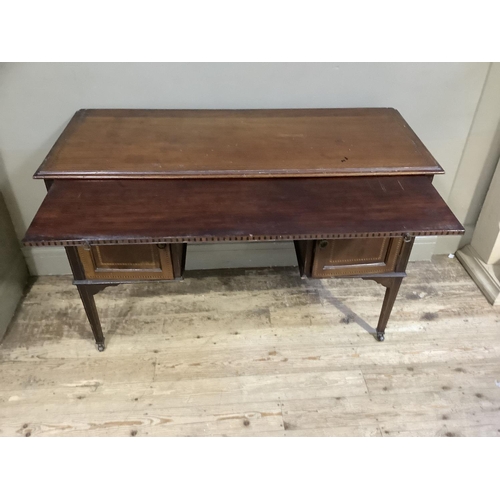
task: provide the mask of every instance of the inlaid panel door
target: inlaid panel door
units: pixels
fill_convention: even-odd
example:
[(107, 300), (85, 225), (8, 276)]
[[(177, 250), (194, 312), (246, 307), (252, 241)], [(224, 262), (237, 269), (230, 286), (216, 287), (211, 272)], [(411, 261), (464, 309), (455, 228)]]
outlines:
[(158, 245), (150, 244), (132, 245), (93, 245), (88, 248), (78, 247), (79, 256), (84, 268), (86, 279), (123, 280), (146, 280), (150, 279), (167, 280), (174, 279), (174, 275), (170, 248), (169, 244)]
[(394, 270), (403, 239), (385, 237), (381, 238), (320, 240), (315, 243), (314, 256), (312, 271), (312, 278), (325, 278), (339, 276), (386, 273)]

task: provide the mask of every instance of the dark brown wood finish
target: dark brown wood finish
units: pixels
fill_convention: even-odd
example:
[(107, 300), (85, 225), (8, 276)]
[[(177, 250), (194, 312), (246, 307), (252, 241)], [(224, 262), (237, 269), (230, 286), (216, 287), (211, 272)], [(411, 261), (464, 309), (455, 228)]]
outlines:
[(86, 279), (93, 280), (147, 280), (151, 279), (158, 280), (174, 280), (174, 271), (170, 248), (168, 244), (157, 245), (149, 244), (147, 245), (98, 245), (78, 248), (79, 257), (84, 269)]
[[(94, 284), (80, 285), (76, 284), (77, 288), (96, 342), (97, 349), (102, 352), (105, 348), (105, 341), (97, 309), (95, 302), (94, 295), (100, 291), (104, 287)], [(80, 260), (80, 259), (77, 247), (67, 247), (66, 251), (69, 263), (72, 270), (75, 281), (80, 280), (85, 280), (85, 273), (83, 265)]]
[(322, 278), (391, 272), (395, 270), (396, 263), (403, 240), (403, 238), (386, 238), (349, 239), (331, 240), (322, 240), (315, 242), (314, 259), (311, 274), (313, 278)]
[(23, 241), (29, 246), (64, 245), (98, 349), (104, 351), (104, 338), (93, 296), (104, 287), (138, 280), (159, 281), (183, 278), (187, 242), (294, 240), (301, 277), (354, 277), (374, 280), (387, 288), (376, 332), (377, 340), (382, 340), (406, 268), (415, 235), (463, 234), (463, 228), (431, 184), (432, 176), (444, 171), (395, 109), (229, 110), (81, 110), (77, 112), (35, 175), (44, 179), (49, 191)]
[(377, 339), (381, 341), (385, 340), (385, 330), (391, 313), (401, 285), (403, 280), (402, 276), (397, 278), (391, 278), (387, 286), (379, 319), (376, 331)]
[(172, 257), (173, 271), (175, 279), (183, 279), (183, 276), (185, 267), (187, 248), (187, 244), (171, 244), (170, 249)]
[(463, 228), (425, 176), (322, 179), (230, 179), (208, 180), (115, 180), (99, 181), (59, 180), (54, 183), (41, 206), (24, 239), (26, 245), (55, 245), (110, 244), (160, 242), (250, 241), (383, 237), (411, 235), (460, 234)]
[(399, 113), (393, 108), (349, 108), (341, 109), (222, 110), (107, 110), (85, 109), (77, 112), (36, 173), (34, 178), (151, 178), (282, 177), (403, 175), (441, 174), (442, 169)]
[(94, 296), (99, 290), (92, 285), (76, 285), (89, 322), (93, 333), (97, 349), (102, 352), (105, 347), (105, 341), (95, 301)]
[(294, 244), (301, 278), (311, 277), (311, 269), (313, 261), (314, 252), (315, 240), (295, 240)]
[[(386, 291), (376, 331), (378, 341), (383, 341), (385, 338), (385, 330), (402, 282), (403, 277), (394, 277), (392, 278), (388, 278), (384, 281), (378, 281), (386, 287)], [(414, 242), (414, 238), (405, 238), (403, 245), (396, 264), (395, 270), (398, 272), (404, 272), (406, 268)]]

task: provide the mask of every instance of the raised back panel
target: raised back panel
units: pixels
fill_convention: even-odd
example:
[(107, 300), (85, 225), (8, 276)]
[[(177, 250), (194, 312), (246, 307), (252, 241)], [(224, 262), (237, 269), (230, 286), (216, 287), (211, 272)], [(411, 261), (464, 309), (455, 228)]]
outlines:
[(75, 115), (36, 173), (35, 178), (130, 178), (305, 177), (360, 176), (418, 174), (439, 175), (443, 170), (397, 111), (391, 108), (346, 108), (342, 109), (216, 110), (119, 110), (108, 109), (80, 110)]

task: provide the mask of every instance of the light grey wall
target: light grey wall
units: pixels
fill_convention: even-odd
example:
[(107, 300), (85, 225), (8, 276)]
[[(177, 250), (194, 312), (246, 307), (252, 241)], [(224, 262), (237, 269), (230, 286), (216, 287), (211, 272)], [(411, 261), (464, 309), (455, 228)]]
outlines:
[[(44, 183), (30, 178), (75, 111), (81, 108), (270, 108), (311, 107), (396, 107), (448, 173), (436, 178), (435, 185), (446, 200), (449, 196), (488, 69), (488, 63), (111, 63), (10, 63), (0, 65), (0, 149), (9, 184), (5, 197), (13, 218), (17, 234), (21, 238), (44, 197)], [(32, 273), (42, 274), (68, 271), (64, 254), (56, 249), (24, 249)], [(434, 246), (434, 238), (419, 242), (429, 256)]]
[(500, 157), (500, 63), (491, 63), (464, 150), (461, 158), (450, 194), (447, 200), (450, 207), (463, 224), (466, 231), (463, 236), (450, 236), (439, 238), (435, 249), (436, 253), (453, 253), (471, 241), (481, 209), (498, 161)]
[(2, 195), (0, 190), (0, 340), (1, 340), (13, 315), (27, 280), (28, 273), (10, 217)]

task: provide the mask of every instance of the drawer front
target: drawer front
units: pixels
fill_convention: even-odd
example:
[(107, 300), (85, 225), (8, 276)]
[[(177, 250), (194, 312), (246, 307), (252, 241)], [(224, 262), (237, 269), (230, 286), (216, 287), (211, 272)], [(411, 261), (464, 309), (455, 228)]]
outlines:
[(327, 240), (320, 240), (315, 243), (312, 273), (312, 278), (322, 278), (342, 276), (385, 273), (394, 271), (398, 255), (404, 238), (386, 238), (349, 239)]
[(120, 280), (174, 280), (174, 272), (170, 245), (159, 245), (149, 244), (147, 245), (96, 245), (89, 248), (78, 247), (79, 254), (87, 279)]

